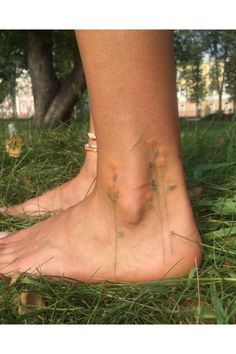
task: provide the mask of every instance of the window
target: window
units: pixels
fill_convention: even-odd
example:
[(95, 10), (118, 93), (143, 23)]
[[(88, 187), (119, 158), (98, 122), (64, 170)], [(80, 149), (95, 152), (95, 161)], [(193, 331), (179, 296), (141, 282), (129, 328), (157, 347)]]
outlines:
[(183, 98), (185, 95), (185, 89), (183, 88), (181, 88), (180, 93), (180, 94)]
[(180, 107), (180, 112), (185, 112), (186, 110), (186, 108), (185, 104), (181, 104)]
[(210, 111), (213, 112), (215, 110), (215, 106), (212, 102), (209, 106), (210, 107)]

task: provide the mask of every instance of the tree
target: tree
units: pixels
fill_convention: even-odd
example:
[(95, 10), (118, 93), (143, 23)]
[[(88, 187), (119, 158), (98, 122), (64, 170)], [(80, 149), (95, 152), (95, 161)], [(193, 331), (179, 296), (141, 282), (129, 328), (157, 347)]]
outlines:
[[(51, 31), (28, 31), (28, 61), (30, 73), (32, 80), (33, 92), (35, 100), (35, 118), (38, 124), (45, 123), (53, 125), (59, 121), (65, 121), (71, 116), (74, 105), (78, 102), (80, 95), (86, 88), (82, 65), (73, 32), (64, 32), (62, 37), (58, 30), (54, 33), (54, 37), (51, 36)], [(67, 54), (66, 59), (62, 57)]]
[(236, 47), (234, 47), (234, 48), (231, 52), (228, 61), (226, 62), (225, 71), (226, 91), (230, 96), (232, 98), (230, 98), (233, 102), (233, 110), (235, 113), (236, 109)]
[(1, 45), (0, 56), (0, 103), (4, 100), (7, 95), (10, 95), (13, 103), (13, 109), (16, 116), (15, 93), (15, 86), (16, 78), (19, 73), (19, 68), (23, 69), (27, 67), (27, 61), (26, 54), (24, 50), (25, 42), (25, 31), (0, 31), (0, 41)]
[[(74, 106), (79, 100), (86, 87), (81, 60), (73, 31), (53, 31), (31, 30), (27, 31), (0, 31), (1, 46), (5, 48), (4, 52), (0, 54), (0, 77), (2, 81), (0, 88), (3, 97), (9, 87), (14, 88), (18, 69), (28, 68), (32, 81), (32, 86), (35, 103), (35, 113), (34, 120), (38, 125), (45, 124), (49, 124), (54, 125), (62, 121), (68, 120), (71, 116)], [(2, 65), (8, 62), (8, 66)]]
[(202, 31), (194, 30), (184, 30), (180, 31), (175, 31), (175, 53), (176, 63), (180, 73), (179, 80), (184, 79), (185, 82), (188, 99), (196, 104), (196, 111), (197, 115), (199, 114), (200, 104), (201, 100), (204, 99), (206, 93), (205, 80), (203, 76), (202, 69), (202, 63), (204, 50), (204, 46), (203, 35)]
[(222, 109), (222, 99), (223, 91), (227, 81), (231, 82), (230, 87), (233, 81), (230, 78), (230, 71), (232, 72), (233, 67), (228, 65), (227, 63), (235, 49), (236, 43), (236, 31), (228, 30), (215, 30), (213, 31), (206, 31), (205, 40), (207, 50), (214, 64), (210, 71), (211, 83), (210, 88), (217, 90), (219, 98), (219, 111), (223, 110)]

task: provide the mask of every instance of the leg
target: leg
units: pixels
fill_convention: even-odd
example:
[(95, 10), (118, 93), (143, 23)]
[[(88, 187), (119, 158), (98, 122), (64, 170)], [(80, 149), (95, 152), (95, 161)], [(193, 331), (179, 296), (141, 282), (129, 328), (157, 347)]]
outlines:
[[(8, 208), (0, 208), (0, 212), (7, 214), (14, 215), (25, 215), (25, 214), (33, 216), (38, 215), (42, 215), (52, 211), (56, 213), (66, 209), (76, 204), (82, 200), (87, 194), (91, 192), (94, 185), (94, 179), (96, 178), (97, 162), (97, 158), (96, 153), (87, 151), (85, 158), (85, 161), (78, 175), (70, 181), (67, 182), (51, 190), (46, 192), (41, 196), (32, 198), (18, 205), (13, 206)], [(93, 121), (91, 113), (90, 116), (90, 132), (95, 133)], [(94, 141), (93, 144), (97, 144)]]
[(186, 274), (201, 259), (200, 236), (194, 221), (186, 189), (182, 164), (180, 156), (174, 66), (172, 42), (172, 34), (168, 31), (77, 31), (77, 36), (87, 81), (99, 149), (96, 186), (90, 196), (74, 207), (44, 222), (0, 240), (0, 262), (5, 272), (17, 269), (34, 271), (39, 266), (42, 273), (69, 276), (80, 280), (93, 282), (102, 280), (139, 282), (155, 280), (165, 277), (176, 277)]

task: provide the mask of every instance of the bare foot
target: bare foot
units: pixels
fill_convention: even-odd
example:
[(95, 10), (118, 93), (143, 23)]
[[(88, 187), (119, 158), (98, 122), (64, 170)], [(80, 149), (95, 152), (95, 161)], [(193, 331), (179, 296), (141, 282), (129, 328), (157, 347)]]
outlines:
[[(43, 222), (36, 224), (32, 227), (0, 239), (0, 272), (6, 274), (17, 271), (38, 274), (57, 276), (63, 276), (86, 282), (96, 283), (104, 280), (122, 282), (143, 282), (186, 275), (190, 269), (200, 262), (201, 256), (201, 250), (199, 246), (200, 237), (193, 218), (191, 208), (186, 197), (182, 192), (174, 189), (169, 201), (173, 205), (168, 210), (168, 217), (163, 213), (158, 216), (154, 198), (150, 207), (150, 199), (142, 213), (132, 212), (129, 201), (128, 205), (124, 204), (121, 208), (114, 208), (114, 200), (110, 192), (108, 198), (94, 189), (91, 195), (77, 205)], [(125, 210), (129, 210), (126, 215)]]
[[(77, 31), (76, 35), (80, 46), (80, 51), (88, 84), (95, 121), (97, 137), (99, 144), (99, 155), (96, 185), (92, 193), (80, 203), (53, 217), (32, 227), (0, 239), (0, 267), (2, 274), (16, 271), (68, 277), (88, 282), (114, 281), (123, 282), (136, 282), (149, 281), (186, 275), (201, 259), (200, 236), (194, 221), (186, 189), (180, 155), (176, 97), (172, 34), (168, 31), (109, 31)], [(139, 63), (135, 65), (138, 57)]]
[(18, 205), (15, 205), (8, 208), (0, 208), (0, 212), (5, 214), (14, 215), (26, 215), (34, 216), (43, 215), (51, 211), (57, 213), (62, 211), (78, 203), (88, 195), (90, 194), (94, 187), (96, 176), (96, 167), (97, 161), (96, 154), (90, 153), (91, 154), (82, 167), (78, 175), (71, 180), (53, 189), (46, 192), (40, 196), (32, 198)]

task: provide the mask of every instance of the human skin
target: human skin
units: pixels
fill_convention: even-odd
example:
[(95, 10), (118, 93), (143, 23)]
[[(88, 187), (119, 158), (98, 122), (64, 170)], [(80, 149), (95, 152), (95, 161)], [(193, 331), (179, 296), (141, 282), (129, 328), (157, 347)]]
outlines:
[(99, 151), (98, 155), (96, 184), (90, 195), (79, 203), (63, 212), (29, 228), (4, 237), (0, 241), (0, 267), (3, 272), (24, 271), (51, 275), (64, 276), (87, 282), (115, 281), (124, 282), (138, 282), (177, 277), (188, 274), (191, 268), (198, 265), (201, 259), (200, 236), (194, 220), (186, 188), (180, 150), (172, 35), (171, 31), (87, 31), (75, 31), (85, 72)]

